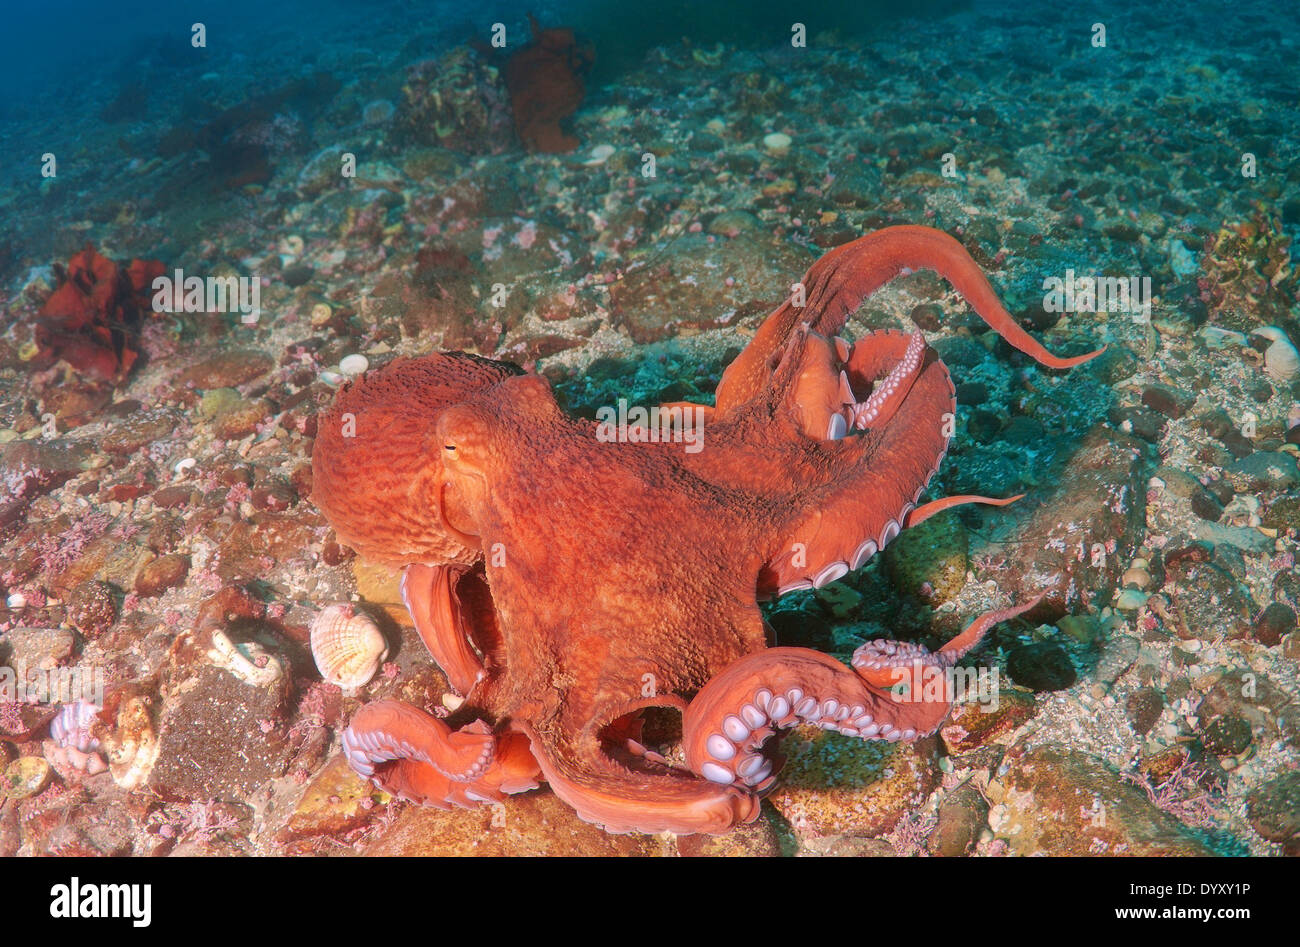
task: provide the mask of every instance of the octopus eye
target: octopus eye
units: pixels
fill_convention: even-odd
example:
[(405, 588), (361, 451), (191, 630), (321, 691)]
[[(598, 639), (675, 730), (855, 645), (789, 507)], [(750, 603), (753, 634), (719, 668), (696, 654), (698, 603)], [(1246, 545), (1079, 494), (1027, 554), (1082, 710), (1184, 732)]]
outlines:
[(446, 451), (455, 452), (457, 449), (455, 445), (449, 444), (444, 445)]

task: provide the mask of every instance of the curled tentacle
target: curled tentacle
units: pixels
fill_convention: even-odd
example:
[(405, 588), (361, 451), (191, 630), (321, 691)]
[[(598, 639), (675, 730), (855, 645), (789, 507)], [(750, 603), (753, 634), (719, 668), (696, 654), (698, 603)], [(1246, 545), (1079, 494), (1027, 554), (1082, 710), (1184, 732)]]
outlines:
[(352, 768), (390, 794), (421, 804), (445, 809), (451, 806), (471, 807), (486, 801), (499, 801), (506, 795), (537, 788), (540, 772), (523, 735), (511, 731), (495, 736), (481, 720), (455, 730), (435, 717), (407, 704), (395, 701), (378, 701), (361, 707), (342, 736), (343, 750)]
[(684, 770), (665, 766), (628, 768), (599, 753), (580, 754), (562, 741), (542, 734), (523, 722), (519, 726), (530, 738), (533, 753), (550, 788), (583, 819), (613, 833), (640, 832), (650, 834), (667, 831), (679, 834), (723, 834), (739, 824), (753, 821), (761, 811), (758, 797), (737, 787), (717, 785)]
[(801, 322), (823, 337), (834, 337), (863, 299), (906, 270), (932, 269), (949, 281), (989, 326), (1014, 347), (1048, 368), (1067, 369), (1097, 356), (1105, 348), (1073, 358), (1054, 357), (1010, 316), (978, 265), (959, 241), (940, 230), (919, 226), (887, 227), (830, 251), (813, 263), (803, 278), (804, 306), (787, 301), (768, 317), (745, 350), (725, 371), (716, 392), (716, 416), (719, 420), (760, 394), (770, 381), (773, 369), (786, 343)]
[(936, 654), (917, 644), (888, 641), (867, 642), (855, 652), (851, 669), (827, 655), (806, 648), (773, 648), (740, 658), (702, 688), (688, 708), (682, 727), (687, 764), (707, 779), (721, 785), (737, 785), (762, 794), (775, 780), (776, 763), (762, 752), (763, 745), (776, 731), (806, 723), (863, 739), (910, 740), (935, 732), (946, 718), (956, 696), (953, 682), (945, 672), (995, 625), (1031, 609), (1040, 599), (1016, 607), (983, 614)]

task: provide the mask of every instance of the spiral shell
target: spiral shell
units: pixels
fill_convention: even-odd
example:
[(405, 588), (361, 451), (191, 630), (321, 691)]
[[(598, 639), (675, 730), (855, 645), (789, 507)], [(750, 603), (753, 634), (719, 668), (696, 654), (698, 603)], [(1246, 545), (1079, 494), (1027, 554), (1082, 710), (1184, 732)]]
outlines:
[(1264, 359), (1266, 372), (1280, 382), (1288, 382), (1300, 373), (1300, 354), (1283, 330), (1275, 326), (1269, 326), (1255, 330), (1253, 334), (1268, 339), (1271, 343), (1264, 352)]
[(376, 625), (368, 616), (355, 610), (350, 604), (328, 606), (312, 622), (310, 633), (311, 650), (317, 667), (325, 681), (343, 688), (361, 687), (373, 677), (387, 653), (387, 643)]

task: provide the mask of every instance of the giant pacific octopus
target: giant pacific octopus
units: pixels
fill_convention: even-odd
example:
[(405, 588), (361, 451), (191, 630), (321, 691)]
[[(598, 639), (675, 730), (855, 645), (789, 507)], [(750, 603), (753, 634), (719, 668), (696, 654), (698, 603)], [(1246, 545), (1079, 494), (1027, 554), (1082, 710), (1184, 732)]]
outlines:
[[(837, 335), (863, 298), (906, 269), (931, 268), (946, 278), (1002, 338), (1046, 367), (1063, 370), (1097, 355), (1055, 358), (1015, 323), (967, 251), (945, 232), (904, 225), (875, 232), (823, 255), (803, 277), (804, 305), (794, 296), (772, 313), (720, 379), (714, 408), (704, 408), (703, 450), (672, 442), (611, 442), (597, 437), (597, 424), (562, 413), (544, 379), (506, 363), (454, 351), (395, 361), (344, 389), (321, 419), (313, 457), (314, 497), (341, 540), (371, 560), (403, 569), (402, 593), (417, 630), (464, 703), (448, 718), (389, 699), (362, 706), (342, 736), (351, 767), (400, 798), (442, 808), (494, 802), (545, 783), (583, 819), (615, 832), (721, 833), (756, 818), (780, 766), (773, 734), (804, 722), (864, 739), (911, 740), (936, 731), (954, 702), (949, 669), (995, 624), (1025, 612), (1035, 601), (983, 614), (936, 653), (914, 643), (873, 639), (856, 650), (850, 667), (810, 648), (773, 647), (757, 601), (831, 583), (865, 564), (904, 529), (956, 504), (1012, 501), (960, 495), (916, 505), (947, 451), (956, 399), (949, 373), (919, 332), (874, 331), (850, 343)], [(642, 713), (652, 707), (680, 712), (684, 766), (642, 744)]]
[(66, 269), (55, 267), (61, 281), (39, 312), (34, 336), (39, 351), (46, 360), (64, 359), (75, 369), (103, 381), (118, 382), (127, 376), (138, 357), (138, 337), (140, 321), (151, 311), (150, 288), (154, 279), (163, 274), (165, 266), (158, 260), (133, 259), (128, 267), (98, 254), (89, 243), (82, 251), (72, 256)]

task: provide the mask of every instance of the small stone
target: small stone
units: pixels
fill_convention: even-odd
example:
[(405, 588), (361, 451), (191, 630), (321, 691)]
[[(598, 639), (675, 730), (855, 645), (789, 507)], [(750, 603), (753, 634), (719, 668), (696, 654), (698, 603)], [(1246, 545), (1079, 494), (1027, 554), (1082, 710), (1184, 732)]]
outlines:
[(232, 349), (211, 357), (191, 367), (181, 375), (181, 381), (203, 390), (219, 388), (232, 388), (250, 381), (270, 371), (274, 366), (274, 360), (264, 353), (253, 349)]
[(870, 838), (890, 831), (934, 789), (939, 780), (932, 740), (892, 744), (881, 741), (865, 741), (805, 726), (789, 733), (781, 747), (789, 757), (779, 783), (768, 798), (799, 835), (847, 835)]
[(1038, 642), (1017, 647), (1007, 657), (1007, 672), (1014, 682), (1037, 692), (1062, 690), (1074, 684), (1077, 674), (1068, 655), (1060, 646), (1050, 642)]
[(1132, 567), (1124, 573), (1121, 582), (1127, 588), (1136, 589), (1140, 591), (1147, 589), (1153, 580), (1147, 569)]
[(179, 554), (170, 554), (153, 559), (142, 568), (136, 578), (135, 587), (137, 594), (147, 597), (156, 597), (168, 589), (180, 586), (184, 581), (190, 566), (189, 556)]
[(939, 806), (937, 823), (927, 842), (927, 847), (931, 854), (943, 857), (958, 857), (971, 853), (984, 829), (988, 815), (988, 805), (975, 789), (969, 785), (965, 785), (948, 795)]
[(385, 124), (391, 119), (395, 112), (395, 107), (391, 102), (385, 99), (377, 99), (369, 102), (362, 108), (362, 121), (364, 125), (372, 126)]
[(1164, 698), (1160, 691), (1152, 687), (1143, 687), (1132, 692), (1125, 703), (1126, 715), (1137, 736), (1144, 736), (1149, 733), (1161, 717), (1164, 707)]
[(206, 419), (212, 419), (240, 404), (242, 398), (238, 391), (233, 388), (225, 387), (207, 390), (200, 399), (198, 407), (199, 415)]
[(25, 756), (15, 760), (6, 767), (0, 781), (0, 799), (20, 800), (39, 794), (49, 783), (52, 772), (48, 763), (40, 757)]
[(384, 857), (445, 857), (468, 856), (482, 857), (537, 856), (650, 856), (662, 853), (659, 838), (638, 833), (614, 835), (582, 820), (551, 792), (534, 793), (509, 796), (505, 802), (449, 811), (411, 805), (402, 809), (390, 827), (382, 830), (364, 849), (364, 855)]
[(1147, 594), (1135, 588), (1124, 588), (1116, 598), (1114, 607), (1118, 610), (1126, 612), (1136, 612), (1144, 606), (1149, 598)]
[(156, 506), (163, 509), (173, 509), (185, 506), (190, 503), (195, 491), (193, 487), (182, 485), (172, 485), (155, 490), (151, 498)]
[(1284, 636), (1294, 631), (1297, 626), (1297, 616), (1295, 611), (1285, 603), (1276, 601), (1271, 603), (1261, 612), (1254, 625), (1254, 637), (1260, 644), (1270, 647), (1278, 645)]
[(1217, 522), (1223, 513), (1223, 506), (1209, 490), (1202, 488), (1191, 495), (1190, 502), (1192, 512), (1201, 519), (1211, 522)]
[(751, 213), (743, 210), (728, 210), (717, 214), (708, 225), (707, 232), (718, 236), (735, 237), (745, 233), (759, 233), (763, 228), (761, 221)]
[(1282, 655), (1292, 660), (1300, 661), (1300, 632), (1293, 632), (1282, 639)]
[(1126, 635), (1120, 635), (1107, 642), (1097, 663), (1094, 673), (1096, 681), (1091, 690), (1092, 696), (1099, 699), (1105, 696), (1113, 687), (1131, 668), (1140, 654), (1141, 644), (1136, 638)]
[(1238, 716), (1230, 714), (1216, 717), (1207, 724), (1202, 734), (1202, 744), (1206, 750), (1220, 756), (1240, 754), (1251, 743), (1252, 731), (1249, 722)]
[(99, 441), (99, 446), (106, 452), (116, 454), (128, 454), (135, 453), (152, 443), (175, 435), (178, 421), (175, 413), (165, 408), (157, 408), (133, 415), (129, 418), (112, 426)]
[(588, 160), (583, 164), (590, 166), (597, 166), (605, 163), (615, 152), (615, 146), (608, 144), (600, 144), (595, 146), (591, 149), (590, 156)]
[(1290, 771), (1277, 776), (1252, 791), (1247, 797), (1246, 803), (1247, 817), (1252, 827), (1266, 840), (1279, 843), (1290, 841), (1300, 835), (1300, 771)]
[(998, 695), (996, 705), (985, 706), (978, 703), (966, 703), (955, 706), (949, 719), (940, 729), (940, 737), (949, 753), (955, 755), (965, 753), (990, 744), (1000, 737), (1013, 732), (1037, 713), (1037, 702), (1033, 695), (1004, 688)]
[(344, 754), (339, 754), (323, 767), (307, 788), (284, 828), (276, 835), (279, 841), (287, 843), (322, 835), (337, 836), (360, 826), (368, 820), (369, 815), (363, 803), (376, 792), (368, 781), (359, 776), (351, 769)]
[(1203, 430), (1213, 438), (1220, 439), (1229, 432), (1235, 430), (1235, 426), (1230, 415), (1223, 408), (1215, 408), (1198, 417), (1198, 422)]
[(1164, 385), (1151, 384), (1144, 387), (1142, 395), (1142, 402), (1149, 407), (1169, 418), (1176, 419), (1183, 417), (1195, 402), (1195, 398), (1190, 393)]
[(777, 154), (783, 154), (788, 151), (792, 143), (791, 136), (778, 132), (766, 135), (763, 140), (764, 147), (770, 152)]
[(255, 432), (272, 417), (274, 413), (269, 404), (263, 399), (241, 399), (216, 417), (213, 423), (213, 431), (220, 438), (227, 440), (237, 440)]
[(310, 281), (315, 273), (313, 269), (309, 264), (298, 262), (285, 267), (281, 273), (282, 278), (287, 285), (295, 288), (303, 285)]
[(117, 618), (116, 600), (111, 586), (104, 582), (93, 580), (87, 580), (76, 585), (69, 594), (67, 612), (68, 621), (87, 638), (95, 638), (107, 631)]
[(1300, 495), (1292, 493), (1279, 496), (1271, 502), (1261, 516), (1261, 526), (1277, 530), (1291, 530), (1300, 531)]
[(1099, 623), (1095, 617), (1088, 615), (1066, 615), (1057, 620), (1056, 624), (1057, 628), (1079, 642), (1088, 645), (1095, 645), (1102, 639), (1103, 633)]
[(1114, 406), (1108, 413), (1108, 420), (1123, 432), (1132, 434), (1150, 443), (1158, 443), (1167, 419), (1158, 413), (1135, 406)]
[[(924, 303), (914, 307), (911, 313), (911, 320), (920, 328), (928, 332), (934, 332), (940, 329), (943, 319), (943, 309), (936, 303)], [(981, 402), (967, 402), (974, 404)]]

